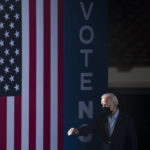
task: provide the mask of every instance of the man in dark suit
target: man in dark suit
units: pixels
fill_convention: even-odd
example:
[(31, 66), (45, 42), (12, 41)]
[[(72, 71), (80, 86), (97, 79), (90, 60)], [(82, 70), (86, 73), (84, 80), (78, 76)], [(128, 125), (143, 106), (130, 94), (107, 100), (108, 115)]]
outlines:
[(125, 114), (121, 113), (118, 107), (118, 100), (116, 96), (112, 93), (107, 93), (101, 96), (101, 102), (103, 110), (104, 113), (99, 116), (93, 121), (88, 125), (84, 127), (78, 128), (79, 129), (73, 128), (69, 129), (68, 134), (68, 136), (72, 135), (79, 136), (85, 136), (89, 134), (90, 133), (98, 133), (101, 137), (101, 150), (137, 150), (137, 142), (136, 131), (133, 120), (128, 116)]

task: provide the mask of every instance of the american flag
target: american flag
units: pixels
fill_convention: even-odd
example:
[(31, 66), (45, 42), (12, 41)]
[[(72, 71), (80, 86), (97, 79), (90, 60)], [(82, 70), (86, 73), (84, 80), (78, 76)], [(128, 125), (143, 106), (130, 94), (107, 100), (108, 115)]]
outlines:
[(63, 140), (64, 134), (64, 113), (63, 109), (64, 97), (64, 26), (64, 0), (0, 0), (0, 150), (63, 150), (64, 148)]

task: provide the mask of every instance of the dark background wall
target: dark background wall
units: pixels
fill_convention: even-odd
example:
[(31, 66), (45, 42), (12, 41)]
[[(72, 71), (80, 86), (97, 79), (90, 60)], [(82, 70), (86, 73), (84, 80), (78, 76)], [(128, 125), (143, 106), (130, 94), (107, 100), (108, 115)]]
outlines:
[[(136, 75), (141, 81), (141, 87), (139, 83), (137, 87), (135, 83), (133, 87), (130, 83), (132, 80), (134, 81), (133, 77), (130, 78), (130, 72), (135, 68), (141, 69), (146, 67), (149, 74), (150, 70), (150, 11), (149, 6), (150, 6), (148, 1), (130, 0), (109, 0), (109, 68), (115, 68), (120, 75), (125, 73), (129, 74), (130, 81), (128, 82), (130, 86), (126, 85), (126, 87), (122, 86), (119, 87), (116, 81), (116, 84), (110, 85), (112, 78), (109, 81), (109, 91), (114, 93), (118, 96), (120, 104), (119, 106), (121, 110), (125, 112), (130, 115), (134, 119), (137, 131), (138, 138), (139, 150), (143, 150), (149, 147), (150, 123), (150, 86), (148, 81), (142, 84), (142, 80), (144, 80), (146, 74), (145, 72), (141, 73), (143, 75)], [(113, 74), (113, 72), (109, 71), (110, 78)]]

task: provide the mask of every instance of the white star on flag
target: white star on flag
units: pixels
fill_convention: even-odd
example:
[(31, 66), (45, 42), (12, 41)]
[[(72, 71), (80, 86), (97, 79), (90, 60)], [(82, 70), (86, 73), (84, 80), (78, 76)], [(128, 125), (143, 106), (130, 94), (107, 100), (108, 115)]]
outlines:
[(20, 37), (19, 36), (19, 32), (17, 30), (15, 33), (16, 38)]
[(7, 31), (6, 30), (4, 34), (5, 38), (9, 37), (9, 32)]
[(14, 27), (14, 23), (12, 22), (11, 21), (10, 25), (9, 25), (12, 30)]
[(9, 14), (5, 13), (4, 17), (6, 21), (7, 20), (9, 19)]
[(14, 88), (16, 89), (17, 92), (19, 89), (19, 85), (17, 83)]
[(10, 8), (11, 11), (15, 10), (14, 9), (14, 5), (11, 4), (9, 8)]
[(14, 16), (17, 21), (19, 18), (19, 14), (17, 13), (16, 12), (15, 16)]
[(16, 56), (19, 55), (19, 50), (17, 48), (15, 51)]
[(4, 59), (2, 58), (0, 58), (0, 64), (1, 66), (4, 62)]
[(9, 43), (11, 47), (14, 46), (14, 41), (12, 39)]
[(9, 67), (6, 66), (4, 70), (6, 74), (9, 72)]
[(2, 40), (0, 40), (0, 47), (4, 46), (4, 41)]
[(11, 82), (15, 81), (14, 80), (14, 76), (11, 75), (9, 79), (10, 79)]
[(0, 82), (3, 82), (4, 81), (4, 77), (2, 76), (0, 76)]
[(9, 89), (9, 85), (5, 84), (5, 88), (4, 86), (5, 91), (8, 91)]
[(4, 7), (1, 3), (0, 5), (0, 10), (1, 12), (4, 8)]
[(0, 29), (4, 28), (4, 23), (0, 22)]
[(6, 48), (4, 52), (6, 56), (9, 55), (9, 50), (7, 49)]
[(14, 69), (16, 73), (16, 75), (19, 71), (19, 67), (15, 66), (17, 67)]
[(12, 58), (8, 61), (12, 64), (10, 65), (14, 64), (14, 58)]

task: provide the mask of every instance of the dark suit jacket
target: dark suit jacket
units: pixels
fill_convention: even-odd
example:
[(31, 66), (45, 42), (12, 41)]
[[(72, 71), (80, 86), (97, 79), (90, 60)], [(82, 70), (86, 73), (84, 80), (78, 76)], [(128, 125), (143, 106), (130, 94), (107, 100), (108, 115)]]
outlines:
[(85, 136), (90, 133), (96, 133), (100, 134), (102, 140), (101, 141), (101, 150), (137, 150), (137, 143), (136, 130), (132, 119), (128, 116), (120, 112), (115, 125), (113, 133), (111, 137), (109, 137), (108, 131), (108, 127), (107, 122), (108, 124), (107, 116), (103, 115), (101, 115), (95, 120), (88, 125), (89, 126), (79, 128), (79, 136)]

